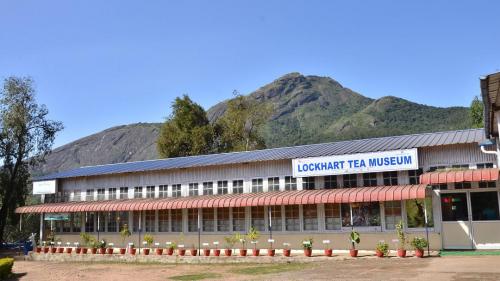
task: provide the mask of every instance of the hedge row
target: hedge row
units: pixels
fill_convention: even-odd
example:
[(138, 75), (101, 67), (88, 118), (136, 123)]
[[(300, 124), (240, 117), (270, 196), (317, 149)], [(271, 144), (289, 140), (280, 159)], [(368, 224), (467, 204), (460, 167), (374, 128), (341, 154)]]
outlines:
[(3, 258), (1, 259), (0, 260), (0, 280), (2, 280), (6, 279), (10, 276), (12, 272), (12, 268), (14, 263), (14, 259), (12, 258)]

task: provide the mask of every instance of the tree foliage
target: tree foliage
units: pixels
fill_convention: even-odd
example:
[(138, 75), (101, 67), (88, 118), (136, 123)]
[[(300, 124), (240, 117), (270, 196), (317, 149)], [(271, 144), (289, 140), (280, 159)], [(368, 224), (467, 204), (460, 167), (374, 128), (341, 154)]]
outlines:
[(45, 156), (50, 152), (57, 132), (64, 128), (61, 122), (47, 120), (48, 110), (44, 105), (39, 105), (36, 101), (32, 78), (26, 78), (10, 77), (5, 80), (0, 98), (0, 158), (3, 162), (0, 171), (0, 196), (1, 200), (0, 215), (0, 241), (4, 241), (4, 232), (7, 224), (16, 225), (18, 218), (15, 214), (16, 207), (24, 205), (28, 194), (29, 170), (30, 166), (34, 166), (43, 161)]
[(483, 121), (483, 112), (484, 108), (483, 103), (479, 98), (478, 96), (475, 96), (470, 106), (470, 117), (472, 124), (473, 128), (481, 128), (484, 126)]

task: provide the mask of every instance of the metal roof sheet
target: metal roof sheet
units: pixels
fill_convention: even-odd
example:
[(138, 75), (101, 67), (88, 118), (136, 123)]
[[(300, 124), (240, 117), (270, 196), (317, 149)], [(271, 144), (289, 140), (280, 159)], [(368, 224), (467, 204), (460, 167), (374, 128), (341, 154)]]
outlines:
[(470, 129), (463, 130), (416, 134), (365, 139), (306, 145), (239, 152), (172, 158), (102, 165), (81, 167), (76, 169), (64, 171), (43, 176), (34, 179), (35, 181), (114, 174), (187, 168), (255, 162), (326, 156), (405, 149), (455, 144), (480, 143), (484, 138), (484, 129)]

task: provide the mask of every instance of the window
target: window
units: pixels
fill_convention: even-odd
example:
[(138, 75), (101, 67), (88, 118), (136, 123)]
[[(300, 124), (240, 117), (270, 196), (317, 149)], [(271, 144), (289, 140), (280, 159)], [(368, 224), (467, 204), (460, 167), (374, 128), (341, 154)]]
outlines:
[(325, 176), (324, 179), (324, 188), (327, 189), (334, 189), (338, 188), (337, 180), (337, 176), (331, 175), (329, 176)]
[(217, 193), (220, 194), (228, 194), (228, 181), (218, 181), (217, 184)]
[(94, 199), (94, 189), (90, 189), (86, 190), (86, 201), (93, 201)]
[(175, 184), (173, 185), (172, 186), (172, 197), (176, 198), (177, 197), (181, 197), (182, 193), (181, 195), (182, 188), (181, 190), (181, 184)]
[(343, 187), (346, 188), (353, 188), (357, 186), (357, 175), (355, 174), (345, 174), (347, 175), (343, 175)]
[(495, 188), (496, 186), (496, 182), (494, 181), (480, 181), (479, 184), (479, 188)]
[(105, 189), (101, 188), (103, 189), (97, 189), (97, 200), (101, 201), (104, 200), (105, 200)]
[(452, 168), (455, 169), (469, 169), (469, 165), (467, 164), (461, 164), (459, 165), (452, 165)]
[(81, 222), (82, 217), (82, 213), (73, 213), (71, 214), (72, 220), (72, 231), (75, 232), (81, 232), (81, 228), (82, 220)]
[(268, 178), (268, 191), (278, 191), (280, 190), (279, 177), (272, 177)]
[(171, 218), (171, 231), (174, 232), (182, 232), (183, 230), (183, 224), (182, 213), (182, 209), (172, 209), (174, 210), (170, 210)]
[(203, 195), (213, 195), (213, 182), (203, 182)]
[(159, 185), (159, 198), (167, 198), (168, 196), (168, 185)]
[(233, 183), (233, 188), (232, 186), (233, 193), (237, 194), (242, 193), (243, 193), (244, 189), (243, 188), (243, 180), (234, 180)]
[(271, 227), (273, 231), (282, 231), (282, 215), (281, 206), (277, 205), (279, 206), (273, 206), (269, 207), (269, 209), (271, 220)]
[(304, 231), (313, 231), (318, 230), (318, 222), (317, 209), (317, 205), (315, 204), (310, 204), (306, 205), (303, 205), (303, 221)]
[(457, 182), (459, 183), (454, 183), (454, 189), (471, 189), (471, 182)]
[(117, 232), (117, 213), (115, 212), (108, 212), (107, 215), (107, 232)]
[(340, 230), (341, 228), (340, 208), (340, 204), (326, 204), (324, 205), (325, 213), (325, 229), (328, 230)]
[(397, 185), (398, 183), (398, 173), (397, 171), (393, 171), (391, 172), (384, 172), (383, 175), (383, 181), (385, 186)]
[(236, 208), (232, 208), (233, 222), (233, 231), (244, 231), (246, 230), (245, 221), (245, 207), (234, 207)]
[(198, 230), (198, 209), (188, 209), (188, 232), (197, 232)]
[(81, 191), (79, 190), (74, 190), (73, 193), (73, 201), (81, 201), (82, 199), (81, 195)]
[(149, 211), (145, 211), (145, 231), (148, 232), (155, 232), (155, 211), (153, 210), (147, 210)]
[(296, 178), (294, 178), (290, 176), (286, 176), (285, 179), (285, 190), (297, 190), (297, 182)]
[(109, 188), (108, 191), (108, 200), (115, 200), (116, 198), (116, 190), (117, 192), (116, 188)]
[(477, 169), (480, 169), (493, 168), (493, 163), (481, 163), (477, 164)]
[(198, 196), (199, 194), (198, 187), (198, 183), (189, 183), (188, 187), (189, 191), (189, 196)]
[(313, 177), (306, 177), (302, 178), (302, 184), (303, 190), (314, 190), (315, 188), (315, 178)]
[(105, 231), (106, 224), (105, 217), (106, 217), (105, 213), (100, 212), (100, 213), (97, 214), (98, 220), (98, 231), (103, 232)]
[(385, 222), (386, 226), (384, 227), (388, 230), (394, 230), (396, 225), (397, 224), (402, 220), (401, 201), (387, 201), (384, 203), (385, 217)]
[(252, 192), (262, 192), (263, 190), (263, 179), (252, 179)]
[(432, 190), (446, 190), (448, 189), (448, 185), (445, 183), (442, 184), (432, 185)]
[(299, 209), (299, 205), (286, 205), (285, 208), (285, 227), (286, 231), (300, 231), (300, 222)]
[(120, 199), (128, 199), (128, 187), (120, 187)]
[(95, 214), (93, 213), (85, 213), (85, 232), (94, 232), (94, 228)]
[(142, 224), (142, 222), (139, 218), (142, 214), (142, 213), (138, 211), (134, 211), (133, 214), (133, 228), (132, 226), (133, 232), (138, 232), (140, 229), (142, 232), (142, 225), (139, 225), (140, 220)]
[(117, 216), (118, 226), (118, 231), (120, 231), (125, 228), (129, 229), (128, 223), (129, 217), (129, 213), (128, 211), (124, 211), (122, 212), (118, 212), (118, 218)]
[(251, 207), (251, 226), (253, 226), (256, 230), (260, 231), (264, 231), (266, 230), (264, 214), (264, 207)]
[(441, 194), (441, 198), (442, 218), (443, 221), (467, 221), (468, 217), (467, 204), (466, 193), (449, 193), (447, 194)]
[(498, 198), (497, 192), (493, 191), (494, 192), (472, 192), (470, 193), (472, 213), (472, 219), (475, 221), (481, 221), (498, 220), (500, 219), (499, 215), (499, 211)]
[(155, 196), (155, 186), (147, 186), (146, 189), (146, 198), (154, 198)]
[(368, 202), (364, 203), (350, 203), (352, 204), (345, 203), (341, 204), (342, 220), (342, 226), (346, 227), (351, 225), (351, 207), (352, 209), (352, 218), (353, 226), (360, 227), (376, 226), (380, 226), (380, 207), (378, 202)]
[(159, 210), (158, 213), (158, 231), (161, 232), (168, 232), (168, 210)]
[(230, 231), (230, 227), (229, 220), (230, 219), (229, 212), (229, 208), (218, 208), (217, 211), (217, 231), (222, 232), (228, 232)]
[(143, 196), (142, 187), (140, 186), (136, 186), (138, 187), (134, 187), (134, 198), (142, 198)]
[(413, 185), (421, 183), (420, 182), (420, 175), (422, 175), (423, 171), (422, 169), (417, 169), (419, 170), (412, 170), (408, 171), (409, 179), (409, 183)]
[(214, 232), (215, 230), (214, 220), (215, 218), (214, 209), (212, 208), (207, 208), (202, 210), (202, 230), (205, 232)]
[(433, 172), (438, 171), (446, 170), (446, 166), (434, 166), (429, 168), (429, 172)]
[(367, 187), (376, 186), (377, 186), (377, 173), (366, 173), (364, 174), (363, 175), (363, 186)]
[(70, 194), (71, 194), (69, 190), (65, 190), (63, 191), (62, 202), (68, 202), (70, 199)]
[(57, 227), (59, 231), (66, 232), (71, 232), (71, 215), (70, 218), (67, 220), (59, 221), (60, 224), (62, 224), (58, 227)]

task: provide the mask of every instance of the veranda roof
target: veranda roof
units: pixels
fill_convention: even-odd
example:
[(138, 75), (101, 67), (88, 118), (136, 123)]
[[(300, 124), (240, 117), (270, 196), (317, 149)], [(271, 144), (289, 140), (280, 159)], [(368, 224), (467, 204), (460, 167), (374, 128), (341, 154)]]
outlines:
[(464, 170), (456, 170), (437, 172), (433, 172), (425, 173), (420, 176), (420, 184), (441, 184), (448, 183), (469, 182), (490, 181), (494, 181), (498, 180), (499, 176), (499, 170), (495, 168), (488, 169)]

